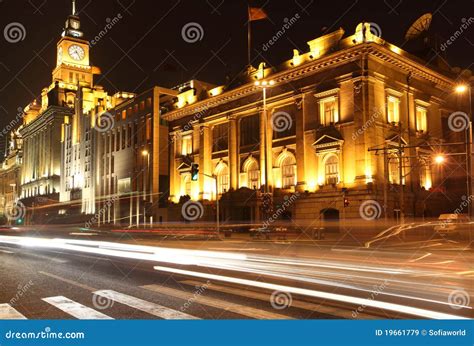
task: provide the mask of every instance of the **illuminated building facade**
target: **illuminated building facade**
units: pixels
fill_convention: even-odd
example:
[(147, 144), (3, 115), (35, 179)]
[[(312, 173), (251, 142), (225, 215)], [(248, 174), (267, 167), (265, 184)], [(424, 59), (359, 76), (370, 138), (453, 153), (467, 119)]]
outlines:
[(3, 222), (12, 222), (12, 214), (11, 210), (19, 199), (20, 195), (20, 181), (22, 162), (22, 139), (18, 129), (10, 132), (8, 140), (8, 147), (6, 148), (5, 157), (0, 167), (0, 214), (3, 218)]
[[(366, 23), (358, 26), (354, 35), (344, 37), (344, 30), (340, 29), (308, 42), (309, 50), (303, 54), (294, 49), (292, 59), (273, 69), (262, 64), (231, 86), (208, 88), (204, 98), (194, 99), (189, 95), (204, 95), (194, 89), (179, 94), (162, 118), (170, 123), (170, 200), (178, 204), (184, 195), (211, 205), (218, 195), (222, 208), (221, 221), (261, 221), (262, 193), (266, 180), (276, 206), (281, 205), (293, 194), (298, 194), (285, 216), (300, 220), (332, 219), (360, 217), (360, 206), (366, 201), (377, 201), (379, 216), (397, 217), (401, 208), (407, 216), (435, 215), (448, 207), (440, 190), (444, 183), (442, 169), (432, 164), (434, 145), (443, 141), (447, 134), (446, 122), (448, 115), (460, 108), (452, 91), (455, 85), (454, 72), (430, 67), (423, 62), (371, 33), (370, 25)], [(199, 164), (200, 174), (198, 181), (192, 181), (190, 175), (191, 163)], [(262, 85), (266, 94), (264, 106)], [(177, 207), (175, 217), (181, 218)], [(218, 180), (217, 191), (213, 176)], [(404, 186), (401, 199), (400, 185)]]
[[(165, 100), (177, 95), (177, 91), (159, 87), (153, 88), (122, 102), (104, 114), (102, 120), (111, 125), (99, 131), (95, 131), (97, 135), (97, 147), (98, 169), (96, 177), (97, 194), (102, 197), (98, 200), (99, 210), (97, 221), (99, 224), (118, 223), (131, 225), (143, 223), (159, 222), (167, 220), (168, 176), (168, 124), (160, 118), (160, 104)], [(116, 94), (115, 98), (124, 97)]]

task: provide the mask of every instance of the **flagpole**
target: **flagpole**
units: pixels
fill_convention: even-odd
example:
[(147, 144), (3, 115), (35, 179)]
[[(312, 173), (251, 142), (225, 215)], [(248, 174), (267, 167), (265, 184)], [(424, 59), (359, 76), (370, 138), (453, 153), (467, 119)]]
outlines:
[(250, 67), (251, 63), (251, 22), (250, 9), (250, 5), (248, 4), (247, 3), (248, 7), (247, 15), (248, 19), (247, 27), (248, 41), (248, 67)]

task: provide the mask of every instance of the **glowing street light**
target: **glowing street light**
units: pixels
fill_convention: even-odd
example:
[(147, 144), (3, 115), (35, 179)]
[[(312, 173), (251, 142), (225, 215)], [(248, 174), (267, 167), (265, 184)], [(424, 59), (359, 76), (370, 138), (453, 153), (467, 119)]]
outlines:
[(142, 152), (142, 156), (148, 156), (149, 154), (150, 153), (146, 150), (143, 150)]
[(469, 89), (468, 88), (465, 84), (460, 84), (456, 86), (455, 89), (454, 89), (456, 93), (460, 93), (460, 94), (465, 92)]
[(438, 154), (440, 155), (436, 155), (434, 159), (435, 163), (439, 165), (444, 163), (446, 159), (444, 155)]

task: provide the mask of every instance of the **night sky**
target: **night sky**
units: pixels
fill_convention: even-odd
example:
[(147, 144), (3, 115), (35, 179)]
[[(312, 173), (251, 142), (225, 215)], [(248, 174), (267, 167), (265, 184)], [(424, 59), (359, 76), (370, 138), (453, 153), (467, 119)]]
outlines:
[[(77, 6), (86, 40), (90, 40), (105, 27), (108, 18), (114, 18), (119, 14), (123, 17), (91, 50), (91, 61), (93, 65), (100, 67), (103, 74), (95, 80), (111, 93), (119, 90), (140, 92), (154, 85), (171, 87), (193, 78), (220, 84), (224, 84), (226, 75), (233, 76), (245, 66), (247, 61), (247, 3), (243, 0), (154, 0), (77, 0)], [(434, 13), (431, 29), (443, 42), (462, 25), (462, 19), (474, 16), (474, 2), (470, 0), (378, 0), (366, 1), (269, 0), (252, 2), (252, 6), (263, 6), (270, 19), (252, 23), (254, 66), (265, 59), (270, 64), (277, 64), (291, 57), (293, 47), (305, 53), (308, 49), (306, 42), (340, 27), (345, 28), (346, 36), (353, 33), (357, 24), (363, 20), (376, 23), (380, 26), (383, 38), (398, 45), (403, 46), (405, 32), (413, 21), (426, 12)], [(0, 127), (16, 117), (18, 107), (22, 107), (40, 95), (41, 89), (51, 83), (51, 72), (55, 66), (56, 46), (66, 19), (71, 10), (71, 0), (0, 0)], [(445, 51), (451, 65), (472, 69), (473, 60), (474, 28), (473, 24)], [(3, 35), (4, 27), (13, 22), (19, 22), (26, 28), (26, 37), (18, 43), (8, 43)], [(283, 25), (285, 18), (290, 18), (298, 14), (300, 18), (266, 53), (261, 48)], [(191, 22), (198, 23), (203, 29), (203, 38), (195, 43), (184, 42), (181, 31), (184, 26)]]

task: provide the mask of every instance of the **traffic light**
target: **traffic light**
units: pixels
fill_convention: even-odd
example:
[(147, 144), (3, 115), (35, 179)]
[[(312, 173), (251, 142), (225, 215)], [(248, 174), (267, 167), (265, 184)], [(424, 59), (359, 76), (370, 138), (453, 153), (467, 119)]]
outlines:
[(344, 207), (348, 207), (350, 203), (349, 204), (349, 200), (346, 196), (344, 199)]
[(191, 166), (191, 180), (194, 181), (198, 181), (199, 173), (199, 165), (195, 163), (192, 163)]

